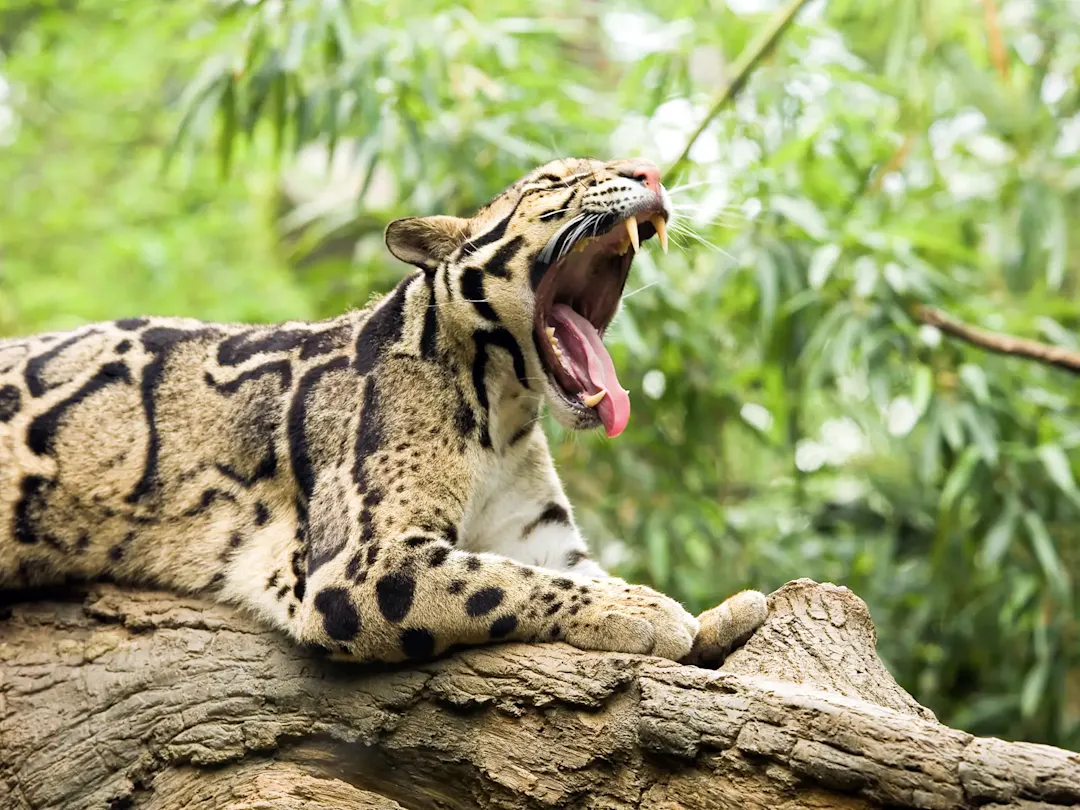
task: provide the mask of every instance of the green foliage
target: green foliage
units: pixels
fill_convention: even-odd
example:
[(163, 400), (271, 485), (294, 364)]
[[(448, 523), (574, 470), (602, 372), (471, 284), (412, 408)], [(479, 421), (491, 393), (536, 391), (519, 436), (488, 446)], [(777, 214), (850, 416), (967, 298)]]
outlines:
[(139, 313), (190, 314), (219, 319), (279, 319), (313, 314), (302, 283), (276, 255), (267, 220), (266, 199), (273, 186), (273, 166), (250, 167), (243, 179), (222, 185), (213, 166), (199, 168), (186, 178), (161, 177), (162, 149), (170, 142), (176, 119), (169, 105), (176, 101), (197, 59), (218, 45), (223, 35), (200, 23), (200, 14), (182, 4), (136, 4), (93, 0), (80, 3), (77, 11), (52, 10), (54, 3), (0, 5), (0, 30), (19, 32), (5, 47), (0, 64), (0, 238), (0, 332), (67, 328), (82, 322)]
[[(933, 304), (981, 326), (1076, 349), (1080, 330), (1080, 274), (1074, 225), (1080, 218), (1080, 13), (1072, 0), (997, 0), (997, 23), (969, 0), (810, 3), (738, 97), (703, 132), (673, 193), (682, 219), (673, 256), (641, 255), (608, 343), (635, 404), (630, 429), (616, 441), (551, 432), (582, 525), (623, 575), (654, 583), (699, 610), (744, 586), (770, 589), (801, 575), (848, 585), (867, 600), (878, 626), (880, 652), (901, 682), (944, 721), (977, 732), (1080, 748), (1080, 627), (1076, 573), (1080, 568), (1080, 405), (1076, 377), (1026, 361), (986, 355), (911, 320), (913, 303)], [(0, 334), (143, 312), (248, 320), (330, 316), (389, 286), (400, 274), (381, 248), (381, 230), (394, 215), (470, 210), (535, 163), (563, 154), (646, 155), (669, 165), (682, 150), (745, 45), (766, 25), (773, 2), (691, 0), (549, 3), (540, 12), (508, 0), (382, 3), (317, 0), (168, 4), (83, 0), (77, 3), (0, 3)], [(296, 150), (310, 170), (296, 182)]]

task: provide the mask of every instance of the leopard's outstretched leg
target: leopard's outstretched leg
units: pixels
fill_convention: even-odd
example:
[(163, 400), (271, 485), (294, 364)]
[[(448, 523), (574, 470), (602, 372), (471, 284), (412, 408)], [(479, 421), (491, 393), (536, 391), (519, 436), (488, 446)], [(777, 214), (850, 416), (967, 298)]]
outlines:
[(496, 555), (458, 550), (443, 540), (416, 534), (376, 538), (367, 548), (378, 549), (371, 564), (364, 548), (320, 568), (308, 581), (308, 593), (289, 629), (301, 641), (319, 644), (357, 659), (388, 661), (428, 658), (456, 645), (474, 645), (506, 640), (564, 641), (583, 649), (649, 654), (676, 660), (688, 655), (699, 623), (675, 601), (644, 586), (630, 585), (616, 578), (594, 579), (528, 566)]

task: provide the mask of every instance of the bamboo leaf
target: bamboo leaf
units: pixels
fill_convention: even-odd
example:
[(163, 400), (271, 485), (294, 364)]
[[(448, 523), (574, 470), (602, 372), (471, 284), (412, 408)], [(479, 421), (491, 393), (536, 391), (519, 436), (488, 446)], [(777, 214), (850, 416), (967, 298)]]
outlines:
[(964, 436), (961, 424), (955, 407), (950, 402), (939, 401), (937, 409), (943, 435), (953, 452), (960, 452), (964, 445)]
[(1063, 602), (1069, 602), (1069, 578), (1063, 567), (1054, 543), (1041, 517), (1036, 512), (1029, 510), (1024, 513), (1023, 521), (1034, 552), (1052, 594)]
[(1036, 712), (1046, 696), (1046, 686), (1050, 671), (1050, 661), (1041, 659), (1029, 672), (1024, 681), (1021, 691), (1020, 707), (1022, 716), (1030, 719)]
[(235, 140), (237, 119), (238, 115), (237, 106), (236, 79), (231, 73), (225, 76), (224, 87), (219, 105), (221, 116), (221, 123), (218, 152), (220, 173), (223, 178), (229, 176)]
[(1080, 490), (1073, 475), (1069, 460), (1063, 449), (1058, 444), (1044, 444), (1037, 448), (1036, 453), (1051, 480), (1073, 505), (1080, 510)]
[(835, 243), (831, 243), (820, 246), (816, 249), (811, 259), (807, 273), (809, 286), (814, 290), (820, 290), (828, 280), (834, 266), (841, 253), (841, 247)]
[(1010, 497), (998, 519), (985, 536), (981, 552), (983, 564), (988, 567), (996, 566), (1008, 549), (1015, 534), (1018, 519), (1022, 510), (1019, 501), (1014, 497)]
[(925, 414), (930, 403), (933, 391), (933, 373), (928, 366), (920, 364), (915, 367), (913, 374), (912, 401), (917, 418), (921, 418)]
[(990, 419), (986, 418), (982, 412), (974, 408), (968, 403), (963, 403), (959, 408), (960, 415), (970, 435), (988, 467), (994, 467), (998, 464), (999, 454), (997, 440), (992, 428)]
[(670, 550), (666, 534), (659, 525), (652, 525), (646, 539), (650, 571), (656, 583), (662, 587), (667, 583), (670, 577)]
[(946, 480), (941, 493), (939, 504), (941, 512), (946, 513), (951, 511), (960, 497), (971, 488), (973, 476), (981, 460), (981, 455), (976, 447), (972, 446), (967, 448), (961, 455)]

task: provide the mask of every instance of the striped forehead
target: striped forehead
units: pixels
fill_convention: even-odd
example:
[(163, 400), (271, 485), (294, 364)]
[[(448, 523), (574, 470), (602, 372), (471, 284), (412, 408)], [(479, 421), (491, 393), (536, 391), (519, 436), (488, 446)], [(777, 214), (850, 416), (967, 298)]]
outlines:
[(579, 180), (595, 176), (599, 172), (603, 170), (605, 165), (602, 161), (586, 158), (570, 158), (556, 160), (538, 168), (521, 180), (518, 185), (523, 186)]
[(553, 161), (534, 170), (493, 199), (482, 210), (483, 219), (492, 216), (498, 217), (521, 201), (522, 196), (529, 192), (563, 185), (568, 187), (573, 184), (592, 185), (601, 178), (605, 163), (593, 159), (571, 158)]

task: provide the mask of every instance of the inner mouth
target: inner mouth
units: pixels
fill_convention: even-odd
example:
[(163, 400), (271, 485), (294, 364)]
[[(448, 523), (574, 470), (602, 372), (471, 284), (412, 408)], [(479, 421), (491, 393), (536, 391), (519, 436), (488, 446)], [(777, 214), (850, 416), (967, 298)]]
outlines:
[(584, 229), (567, 226), (549, 244), (552, 261), (536, 290), (535, 344), (549, 377), (567, 405), (595, 424), (602, 423), (609, 438), (619, 435), (628, 423), (630, 409), (629, 396), (618, 381), (612, 360), (602, 341), (602, 336), (616, 313), (633, 258), (640, 243), (658, 234), (665, 253), (667, 248), (666, 211), (657, 206), (623, 219), (613, 214), (582, 216), (595, 218), (583, 221)]

